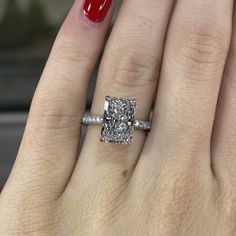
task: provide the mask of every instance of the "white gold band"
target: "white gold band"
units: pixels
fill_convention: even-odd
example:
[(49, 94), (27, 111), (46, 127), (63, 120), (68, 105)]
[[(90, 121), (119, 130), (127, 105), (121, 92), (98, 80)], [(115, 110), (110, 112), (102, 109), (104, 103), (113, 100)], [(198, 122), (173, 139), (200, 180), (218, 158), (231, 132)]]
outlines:
[[(100, 115), (92, 115), (88, 112), (87, 112), (83, 115), (82, 120), (82, 124), (85, 125), (102, 125), (103, 123), (103, 117)], [(147, 131), (150, 131), (151, 129), (151, 123), (150, 121), (136, 120), (134, 122), (134, 127), (135, 129), (139, 129)]]

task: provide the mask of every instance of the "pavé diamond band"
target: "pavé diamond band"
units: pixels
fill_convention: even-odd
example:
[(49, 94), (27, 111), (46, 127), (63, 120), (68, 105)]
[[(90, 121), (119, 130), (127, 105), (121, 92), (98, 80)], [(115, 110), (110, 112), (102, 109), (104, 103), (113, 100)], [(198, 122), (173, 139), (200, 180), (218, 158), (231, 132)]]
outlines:
[[(83, 116), (82, 120), (82, 124), (87, 125), (102, 125), (103, 123), (103, 117), (100, 115), (92, 115), (88, 112), (86, 112)], [(142, 129), (148, 131), (150, 131), (151, 127), (151, 122), (147, 121), (139, 120), (135, 120), (134, 124), (134, 128), (137, 129)]]
[(101, 136), (101, 141), (105, 143), (127, 144), (131, 144), (133, 140), (134, 134), (134, 129), (141, 129), (146, 131), (150, 131), (151, 127), (151, 121), (145, 121), (136, 119), (136, 100), (132, 99), (125, 99), (123, 98), (106, 96), (105, 99), (104, 112), (103, 116), (99, 115), (93, 115), (87, 112), (84, 115), (82, 119), (82, 124), (87, 125), (102, 125)]

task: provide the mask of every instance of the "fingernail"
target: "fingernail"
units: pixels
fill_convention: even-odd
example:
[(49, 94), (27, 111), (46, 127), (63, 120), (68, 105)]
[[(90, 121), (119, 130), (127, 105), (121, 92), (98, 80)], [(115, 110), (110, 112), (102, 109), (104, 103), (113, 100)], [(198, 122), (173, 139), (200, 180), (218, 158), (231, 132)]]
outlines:
[(112, 0), (85, 0), (84, 6), (83, 7), (83, 11), (86, 16), (92, 21), (94, 22), (98, 22), (103, 21), (107, 13), (108, 12), (112, 2)]

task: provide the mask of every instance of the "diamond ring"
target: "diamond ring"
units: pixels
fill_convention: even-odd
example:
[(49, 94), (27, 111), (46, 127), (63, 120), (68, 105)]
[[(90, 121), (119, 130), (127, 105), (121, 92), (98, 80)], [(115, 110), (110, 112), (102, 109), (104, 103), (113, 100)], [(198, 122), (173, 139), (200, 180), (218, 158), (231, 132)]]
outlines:
[(114, 97), (106, 96), (105, 99), (104, 112), (103, 116), (97, 115), (92, 115), (86, 112), (83, 116), (82, 120), (82, 124), (87, 125), (102, 125), (101, 136), (101, 142), (107, 143), (124, 144), (131, 144), (133, 140), (134, 136), (134, 129), (141, 129), (146, 131), (150, 131), (151, 127), (151, 121), (145, 121), (136, 119), (136, 99), (126, 99), (118, 97)]

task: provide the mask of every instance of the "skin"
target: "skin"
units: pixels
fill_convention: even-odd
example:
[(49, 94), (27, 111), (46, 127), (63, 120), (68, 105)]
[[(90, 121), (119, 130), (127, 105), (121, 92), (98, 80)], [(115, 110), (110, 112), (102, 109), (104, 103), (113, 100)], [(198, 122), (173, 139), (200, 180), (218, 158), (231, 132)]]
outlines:
[(103, 22), (93, 23), (81, 14), (82, 0), (76, 0), (58, 35), (34, 97), (27, 125), (17, 159), (11, 174), (0, 196), (0, 235), (8, 236), (23, 235), (55, 235), (59, 236), (90, 235), (156, 235), (219, 236), (236, 235), (236, 72), (236, 11), (233, 0), (124, 0), (117, 20), (106, 46), (99, 72), (92, 112), (102, 114), (105, 95), (136, 98), (138, 106), (137, 118), (147, 119), (154, 100), (153, 128), (147, 137), (144, 131), (135, 131), (135, 142), (131, 145), (102, 144), (99, 140), (101, 127), (90, 126), (78, 159), (77, 155), (80, 138), (81, 118), (85, 110), (87, 85), (102, 48), (104, 39), (112, 14), (112, 7)]

